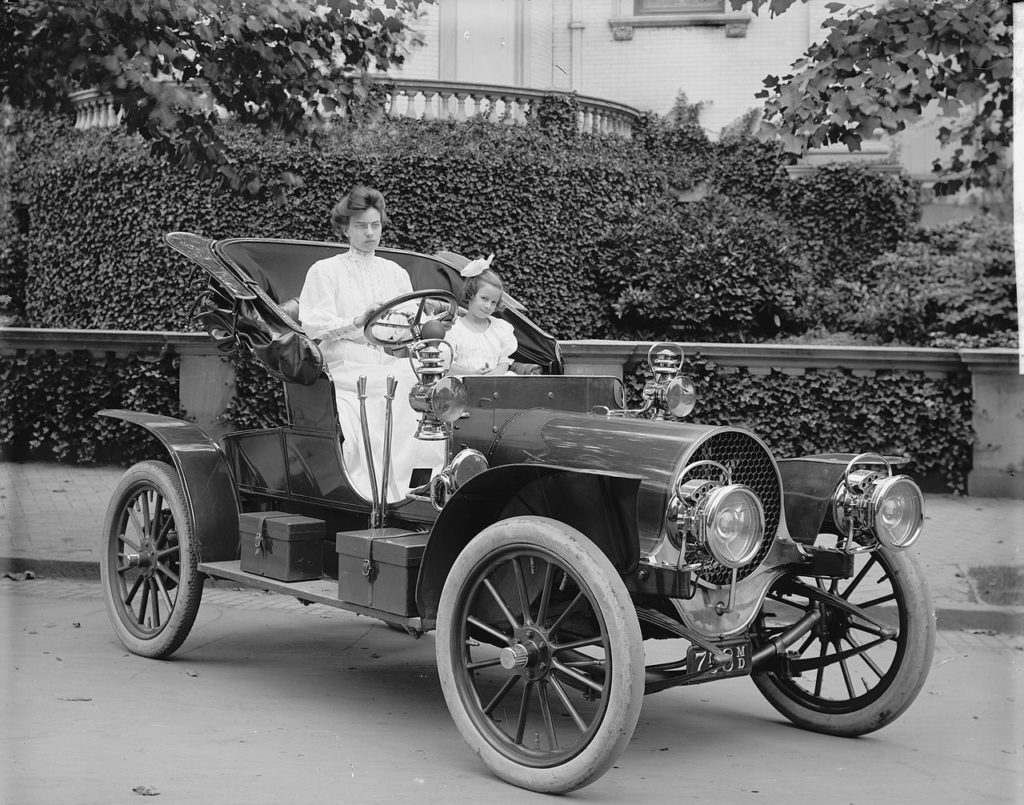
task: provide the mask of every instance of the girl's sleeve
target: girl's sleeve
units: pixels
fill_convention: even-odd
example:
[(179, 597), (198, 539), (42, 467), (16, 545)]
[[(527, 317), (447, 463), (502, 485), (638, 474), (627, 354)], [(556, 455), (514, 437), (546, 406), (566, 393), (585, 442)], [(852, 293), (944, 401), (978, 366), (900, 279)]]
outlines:
[(518, 343), (515, 335), (513, 326), (509, 323), (500, 319), (495, 319), (494, 322), (498, 326), (497, 333), (499, 336), (499, 356), (498, 363), (506, 363), (511, 364), (511, 356), (518, 348)]
[(299, 299), (299, 317), (304, 330), (311, 338), (322, 339), (354, 338), (362, 331), (352, 322), (359, 313), (346, 310), (340, 299), (334, 280), (325, 266), (318, 262), (309, 269)]

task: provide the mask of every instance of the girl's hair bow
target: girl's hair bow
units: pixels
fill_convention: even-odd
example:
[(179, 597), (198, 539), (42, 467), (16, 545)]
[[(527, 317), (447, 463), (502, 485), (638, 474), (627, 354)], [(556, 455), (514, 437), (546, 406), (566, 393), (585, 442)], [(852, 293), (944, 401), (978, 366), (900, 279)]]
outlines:
[(490, 267), (495, 254), (491, 253), (487, 258), (478, 258), (467, 263), (460, 271), (461, 276), (465, 278), (469, 278), (477, 276)]

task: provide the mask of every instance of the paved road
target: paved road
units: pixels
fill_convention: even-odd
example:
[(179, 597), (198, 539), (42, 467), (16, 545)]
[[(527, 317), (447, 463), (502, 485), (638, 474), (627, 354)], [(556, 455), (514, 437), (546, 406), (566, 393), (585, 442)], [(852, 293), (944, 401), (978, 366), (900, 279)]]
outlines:
[[(302, 607), (290, 598), (220, 587), (206, 590), (196, 627), (175, 659), (161, 663), (129, 655), (112, 635), (97, 582), (69, 580), (12, 581), (0, 579), (0, 680), (6, 693), (0, 705), (0, 802), (21, 805), (112, 805), (143, 802), (133, 788), (147, 785), (160, 794), (157, 803), (443, 803), (538, 803), (552, 800), (507, 786), (490, 775), (465, 746), (451, 722), (439, 690), (430, 634), (417, 642), (364, 618), (320, 606)], [(856, 740), (828, 738), (787, 726), (744, 678), (667, 692), (648, 697), (633, 741), (616, 766), (597, 783), (561, 801), (595, 803), (856, 803), (1024, 803), (1024, 736), (1019, 707), (1024, 698), (1024, 636), (942, 630), (927, 688), (902, 718), (879, 733)]]

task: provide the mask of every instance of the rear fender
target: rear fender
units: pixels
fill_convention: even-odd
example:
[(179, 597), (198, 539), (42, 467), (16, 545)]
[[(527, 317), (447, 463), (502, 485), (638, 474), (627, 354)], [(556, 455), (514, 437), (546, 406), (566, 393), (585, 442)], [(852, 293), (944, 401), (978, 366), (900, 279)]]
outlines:
[(457, 557), (469, 542), (487, 526), (512, 516), (529, 515), (549, 517), (569, 525), (583, 533), (605, 553), (621, 575), (634, 572), (639, 562), (637, 500), (641, 479), (637, 476), (532, 464), (511, 464), (494, 468), (470, 480), (449, 499), (434, 525), (423, 557), (417, 588), (417, 603), (422, 617), (435, 619), (442, 589), (448, 574)]
[(157, 438), (167, 450), (169, 457), (179, 476), (191, 519), (200, 561), (208, 562), (232, 560), (238, 558), (239, 540), (238, 516), (240, 505), (237, 489), (225, 458), (217, 444), (195, 425), (162, 415), (133, 411), (108, 409), (100, 411), (100, 415), (122, 420), (143, 428)]

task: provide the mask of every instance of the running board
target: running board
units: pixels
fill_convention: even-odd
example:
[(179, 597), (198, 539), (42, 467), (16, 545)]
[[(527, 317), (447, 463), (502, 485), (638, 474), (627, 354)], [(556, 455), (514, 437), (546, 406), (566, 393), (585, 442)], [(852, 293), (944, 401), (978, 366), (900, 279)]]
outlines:
[(198, 571), (214, 578), (229, 580), (245, 587), (288, 595), (306, 603), (315, 603), (349, 611), (401, 626), (411, 633), (422, 633), (435, 628), (436, 620), (400, 615), (343, 601), (338, 598), (338, 581), (330, 579), (290, 582), (281, 581), (240, 570), (240, 560), (219, 562), (200, 562)]

